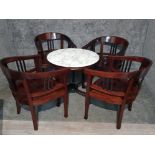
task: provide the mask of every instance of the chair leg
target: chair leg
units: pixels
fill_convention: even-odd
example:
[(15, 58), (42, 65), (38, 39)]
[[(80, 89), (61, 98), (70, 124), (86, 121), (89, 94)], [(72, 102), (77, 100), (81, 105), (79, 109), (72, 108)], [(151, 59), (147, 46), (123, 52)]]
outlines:
[(58, 98), (57, 101), (56, 106), (59, 107), (60, 107), (61, 103), (61, 98)]
[(86, 96), (85, 103), (85, 112), (84, 119), (88, 119), (88, 114), (90, 102), (90, 97), (88, 96)]
[(30, 106), (30, 109), (33, 123), (34, 129), (34, 130), (38, 130), (38, 116), (36, 114), (35, 107), (34, 106)]
[(120, 104), (119, 109), (117, 113), (117, 124), (116, 128), (119, 129), (121, 128), (122, 119), (123, 117), (123, 113), (125, 108), (125, 104), (122, 105), (121, 106)]
[(128, 104), (128, 110), (131, 111), (132, 109), (132, 102)]
[(64, 117), (67, 118), (68, 116), (68, 104), (69, 103), (68, 99), (69, 101), (68, 97), (68, 93), (66, 93), (64, 97)]
[(19, 103), (17, 102), (16, 102), (17, 114), (20, 114), (21, 110), (21, 107)]
[(85, 86), (85, 76), (83, 72), (82, 73), (82, 82), (81, 80), (82, 84), (82, 87), (84, 90)]

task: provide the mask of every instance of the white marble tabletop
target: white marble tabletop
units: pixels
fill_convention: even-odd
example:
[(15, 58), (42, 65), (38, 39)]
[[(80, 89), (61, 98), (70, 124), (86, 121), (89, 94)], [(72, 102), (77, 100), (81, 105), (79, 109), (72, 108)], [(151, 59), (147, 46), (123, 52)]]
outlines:
[(89, 50), (74, 48), (65, 48), (67, 49), (62, 49), (56, 50), (52, 52), (47, 55), (47, 60), (51, 63), (58, 66), (73, 68), (76, 68), (89, 66), (95, 64), (99, 59), (99, 55), (94, 52)]

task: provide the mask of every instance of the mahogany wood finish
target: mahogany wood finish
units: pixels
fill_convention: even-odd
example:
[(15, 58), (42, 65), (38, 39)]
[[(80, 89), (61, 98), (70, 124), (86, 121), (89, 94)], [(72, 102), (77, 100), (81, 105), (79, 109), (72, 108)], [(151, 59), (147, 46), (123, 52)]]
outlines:
[[(108, 63), (104, 60), (103, 59), (105, 54), (106, 55), (117, 55), (121, 56), (125, 55), (125, 52), (129, 44), (127, 40), (123, 38), (116, 36), (102, 36), (100, 37), (99, 37), (95, 39), (94, 39), (88, 43), (84, 46), (81, 48), (86, 49), (87, 49), (95, 52), (99, 54), (100, 58), (99, 63), (98, 61), (98, 65), (93, 66), (93, 68), (98, 69), (100, 69), (102, 65), (103, 61), (105, 63)], [(84, 74), (82, 74), (82, 87), (85, 88), (84, 82), (85, 80)], [(108, 67), (108, 64), (107, 65)]]
[[(0, 61), (0, 64), (1, 68), (9, 83), (9, 86), (15, 99), (17, 108), (17, 113), (19, 114), (21, 110), (21, 106), (24, 104), (28, 105), (32, 116), (33, 126), (34, 126), (34, 130), (38, 130), (38, 129), (37, 106), (45, 104), (49, 101), (52, 100), (58, 100), (59, 102), (60, 98), (64, 98), (64, 117), (68, 117), (68, 93), (67, 82), (67, 78), (69, 71), (68, 69), (62, 68), (57, 70), (46, 72), (42, 72), (41, 69), (41, 57), (39, 55), (35, 55), (31, 56), (21, 56), (11, 57), (5, 58)], [(31, 61), (30, 65), (29, 63), (28, 65), (27, 61)]]
[[(120, 129), (124, 110), (126, 104), (128, 105), (128, 109), (131, 111), (133, 101), (135, 100), (140, 90), (142, 82), (143, 82), (145, 76), (149, 70), (152, 64), (152, 61), (148, 59), (143, 57), (129, 56), (105, 56), (108, 61), (109, 66), (108, 71), (102, 71), (91, 69), (84, 69), (84, 73), (86, 74), (87, 78), (86, 96), (85, 101), (85, 114), (84, 118), (87, 119), (88, 117), (88, 111), (91, 97), (105, 102), (109, 104), (119, 105), (118, 106), (119, 108), (117, 114), (117, 126), (116, 124), (117, 129)], [(94, 77), (98, 79), (94, 81)]]
[(58, 49), (69, 48), (76, 48), (76, 46), (71, 39), (67, 36), (63, 34), (54, 32), (48, 32), (46, 33), (40, 34), (36, 36), (34, 42), (35, 40), (35, 44), (38, 51), (39, 52), (37, 53), (41, 55), (43, 64), (44, 64), (48, 63), (47, 58), (46, 59), (47, 54), (53, 51)]

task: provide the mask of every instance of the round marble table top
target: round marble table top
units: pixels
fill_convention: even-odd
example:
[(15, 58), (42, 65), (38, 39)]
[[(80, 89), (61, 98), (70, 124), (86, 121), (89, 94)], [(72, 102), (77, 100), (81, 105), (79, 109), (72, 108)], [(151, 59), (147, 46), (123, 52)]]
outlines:
[(58, 66), (73, 68), (76, 68), (89, 66), (95, 64), (99, 59), (99, 55), (94, 52), (89, 50), (73, 48), (65, 48), (67, 49), (62, 49), (56, 50), (52, 52), (47, 55), (47, 60), (51, 63)]

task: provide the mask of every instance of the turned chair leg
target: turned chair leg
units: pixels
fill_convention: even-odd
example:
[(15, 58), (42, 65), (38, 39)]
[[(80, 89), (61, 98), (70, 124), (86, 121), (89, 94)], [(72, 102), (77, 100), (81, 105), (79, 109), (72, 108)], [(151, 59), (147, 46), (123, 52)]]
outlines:
[(90, 97), (86, 96), (85, 103), (85, 112), (84, 119), (88, 119), (88, 114), (90, 102)]
[(16, 102), (17, 114), (20, 114), (21, 110), (21, 107), (19, 103), (17, 102)]
[(82, 73), (82, 82), (81, 80), (82, 84), (82, 87), (84, 90), (85, 86), (85, 76), (83, 72)]
[(128, 104), (128, 110), (131, 111), (132, 109), (132, 102)]
[(69, 100), (68, 102), (69, 98), (68, 100), (68, 94), (67, 92), (64, 96), (64, 117), (67, 118), (68, 116), (68, 106)]
[(121, 105), (120, 104), (117, 114), (117, 124), (116, 128), (119, 129), (121, 128), (122, 119), (123, 117), (123, 113), (125, 108), (125, 104)]
[(57, 101), (56, 106), (59, 107), (60, 107), (61, 103), (61, 98), (58, 98)]
[(38, 117), (36, 113), (35, 108), (34, 106), (30, 106), (30, 109), (33, 123), (34, 129), (34, 130), (38, 130)]

